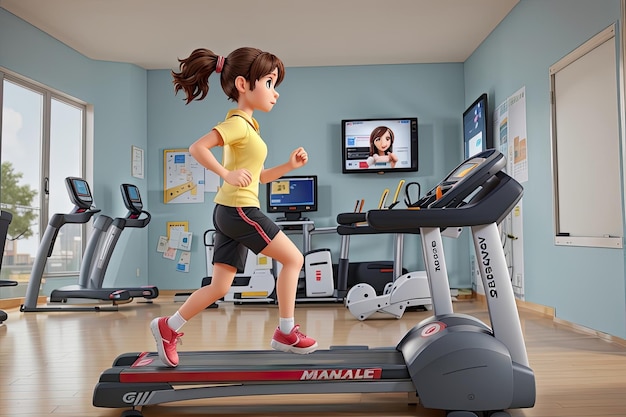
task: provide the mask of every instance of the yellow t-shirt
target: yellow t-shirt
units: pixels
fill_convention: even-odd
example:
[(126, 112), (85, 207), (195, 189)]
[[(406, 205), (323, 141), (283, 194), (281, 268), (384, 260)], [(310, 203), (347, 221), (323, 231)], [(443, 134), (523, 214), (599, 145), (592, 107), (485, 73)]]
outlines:
[(213, 128), (221, 135), (224, 142), (223, 155), (223, 165), (228, 171), (244, 168), (251, 172), (252, 182), (246, 187), (236, 187), (224, 182), (217, 192), (214, 202), (229, 207), (260, 207), (258, 195), (260, 180), (260, 176), (267, 154), (267, 147), (259, 134), (259, 126), (256, 120), (241, 110), (233, 109), (228, 112), (225, 120)]

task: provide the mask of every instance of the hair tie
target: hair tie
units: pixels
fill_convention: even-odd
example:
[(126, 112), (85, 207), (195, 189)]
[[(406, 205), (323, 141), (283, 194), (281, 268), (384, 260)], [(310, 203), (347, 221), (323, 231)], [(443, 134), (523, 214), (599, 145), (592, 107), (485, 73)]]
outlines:
[(218, 56), (217, 58), (217, 62), (215, 72), (219, 74), (222, 71), (224, 63), (225, 63), (225, 58), (222, 56)]

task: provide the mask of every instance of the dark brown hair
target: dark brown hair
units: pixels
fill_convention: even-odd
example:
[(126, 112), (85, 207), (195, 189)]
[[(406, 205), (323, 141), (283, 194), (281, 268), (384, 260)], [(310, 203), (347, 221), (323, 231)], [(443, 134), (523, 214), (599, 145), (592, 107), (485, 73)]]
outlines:
[(372, 132), (370, 136), (370, 156), (372, 156), (376, 153), (377, 155), (378, 151), (376, 147), (375, 148), (374, 142), (377, 138), (381, 138), (388, 130), (390, 134), (391, 143), (390, 147), (387, 149), (387, 153), (391, 153), (393, 148), (394, 134), (392, 130), (386, 126), (377, 126)]
[[(273, 54), (249, 47), (241, 47), (230, 53), (225, 59), (220, 75), (221, 87), (231, 101), (238, 101), (239, 94), (235, 86), (235, 79), (239, 76), (244, 77), (250, 84), (250, 89), (254, 90), (256, 81), (271, 73), (274, 69), (278, 69), (277, 87), (282, 81), (285, 73), (283, 62)], [(175, 94), (182, 89), (186, 95), (186, 105), (193, 100), (201, 100), (205, 98), (209, 89), (209, 77), (216, 69), (219, 56), (207, 49), (200, 48), (193, 51), (188, 58), (179, 59), (180, 72), (172, 72)]]

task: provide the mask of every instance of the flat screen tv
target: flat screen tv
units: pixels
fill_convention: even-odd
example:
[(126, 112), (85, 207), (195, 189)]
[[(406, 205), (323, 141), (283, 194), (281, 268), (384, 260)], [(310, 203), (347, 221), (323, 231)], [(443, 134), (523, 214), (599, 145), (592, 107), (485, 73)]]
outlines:
[(342, 120), (342, 173), (374, 173), (397, 172), (414, 172), (418, 170), (418, 120), (415, 116), (406, 118), (356, 119)]
[(493, 147), (491, 119), (489, 115), (488, 104), (488, 95), (484, 93), (474, 101), (463, 113), (463, 131), (464, 159), (467, 159), (476, 154), (485, 150)]
[(267, 213), (282, 213), (285, 217), (279, 217), (276, 221), (290, 221), (309, 220), (301, 215), (304, 213), (317, 211), (318, 203), (317, 175), (311, 175), (309, 176), (284, 176), (276, 180), (266, 184), (267, 196)]

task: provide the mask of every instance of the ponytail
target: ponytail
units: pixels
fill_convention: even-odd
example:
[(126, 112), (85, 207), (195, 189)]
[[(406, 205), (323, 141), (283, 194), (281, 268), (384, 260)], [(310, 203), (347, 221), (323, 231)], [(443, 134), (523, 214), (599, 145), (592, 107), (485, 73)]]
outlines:
[(284, 64), (279, 58), (272, 54), (255, 48), (243, 47), (235, 50), (226, 57), (218, 56), (210, 50), (202, 48), (194, 50), (187, 59), (179, 59), (179, 72), (172, 71), (175, 94), (182, 90), (186, 93), (186, 105), (195, 100), (203, 100), (209, 92), (209, 76), (214, 72), (220, 75), (221, 87), (231, 101), (237, 102), (239, 98), (239, 93), (235, 86), (236, 77), (243, 76), (250, 84), (250, 89), (254, 90), (256, 81), (276, 69), (278, 70), (277, 86), (282, 82), (285, 72)]

